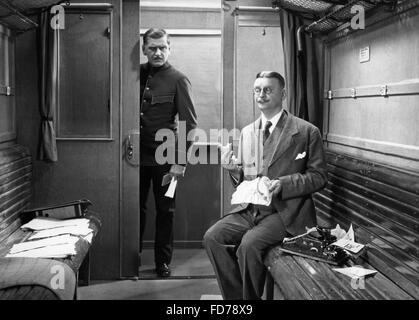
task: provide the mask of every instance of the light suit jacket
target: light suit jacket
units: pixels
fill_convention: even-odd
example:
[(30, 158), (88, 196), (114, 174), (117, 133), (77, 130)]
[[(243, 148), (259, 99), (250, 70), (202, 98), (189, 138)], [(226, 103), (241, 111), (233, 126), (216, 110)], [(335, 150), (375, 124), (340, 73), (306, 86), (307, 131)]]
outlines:
[[(306, 121), (294, 116), (284, 109), (281, 117), (273, 131), (263, 146), (262, 140), (263, 134), (261, 128), (261, 117), (241, 131), (238, 154), (238, 159), (241, 164), (236, 169), (230, 172), (233, 184), (236, 188), (244, 180), (251, 180), (259, 176), (266, 176), (270, 179), (277, 179), (281, 181), (282, 188), (278, 196), (272, 199), (271, 205), (276, 213), (280, 215), (287, 231), (293, 235), (304, 233), (306, 227), (312, 227), (316, 225), (316, 217), (314, 205), (311, 195), (325, 186), (327, 182), (327, 172), (322, 139), (318, 128)], [(247, 208), (249, 204), (242, 204), (232, 209), (229, 213), (239, 212)]]

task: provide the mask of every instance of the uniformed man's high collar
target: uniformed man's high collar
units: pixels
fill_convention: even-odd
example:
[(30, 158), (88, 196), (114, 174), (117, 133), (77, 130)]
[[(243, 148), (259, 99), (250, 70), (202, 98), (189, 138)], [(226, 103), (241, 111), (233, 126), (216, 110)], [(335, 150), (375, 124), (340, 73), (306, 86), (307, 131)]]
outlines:
[(166, 62), (165, 64), (159, 67), (154, 67), (149, 63), (147, 63), (147, 68), (150, 75), (153, 75), (158, 72), (164, 70), (168, 69), (171, 65), (170, 66), (169, 62)]

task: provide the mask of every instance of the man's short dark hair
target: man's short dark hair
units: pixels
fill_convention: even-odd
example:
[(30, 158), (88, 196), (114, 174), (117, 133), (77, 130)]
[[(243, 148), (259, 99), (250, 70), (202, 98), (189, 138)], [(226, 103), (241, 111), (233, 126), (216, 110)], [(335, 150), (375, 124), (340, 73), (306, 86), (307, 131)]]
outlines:
[(285, 81), (281, 74), (277, 73), (279, 72), (271, 71), (261, 71), (256, 75), (256, 79), (261, 78), (274, 78), (278, 79), (279, 83), (282, 88), (285, 88)]
[(143, 38), (143, 43), (145, 46), (148, 42), (148, 41), (150, 38), (155, 39), (159, 39), (166, 36), (167, 42), (170, 46), (170, 37), (168, 33), (163, 29), (157, 28), (150, 28), (144, 33)]

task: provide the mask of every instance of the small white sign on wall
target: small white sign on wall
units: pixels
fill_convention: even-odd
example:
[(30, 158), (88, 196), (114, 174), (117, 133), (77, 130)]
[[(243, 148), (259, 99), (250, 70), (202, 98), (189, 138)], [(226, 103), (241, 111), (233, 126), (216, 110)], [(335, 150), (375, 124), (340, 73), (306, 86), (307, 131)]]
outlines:
[(359, 57), (360, 63), (368, 62), (370, 59), (370, 48), (368, 45), (367, 47), (361, 48), (359, 53)]

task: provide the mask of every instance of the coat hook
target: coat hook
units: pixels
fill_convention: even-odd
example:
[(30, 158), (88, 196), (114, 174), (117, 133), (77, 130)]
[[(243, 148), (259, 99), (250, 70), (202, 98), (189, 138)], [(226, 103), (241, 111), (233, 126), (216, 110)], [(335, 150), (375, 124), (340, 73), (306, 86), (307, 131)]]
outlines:
[(266, 30), (267, 29), (263, 28), (262, 35), (265, 36), (266, 34)]

